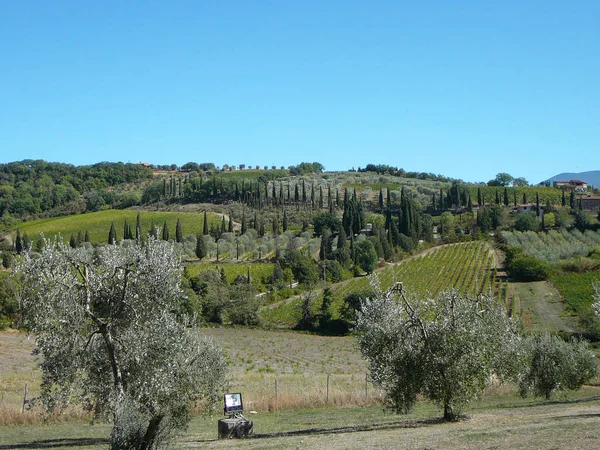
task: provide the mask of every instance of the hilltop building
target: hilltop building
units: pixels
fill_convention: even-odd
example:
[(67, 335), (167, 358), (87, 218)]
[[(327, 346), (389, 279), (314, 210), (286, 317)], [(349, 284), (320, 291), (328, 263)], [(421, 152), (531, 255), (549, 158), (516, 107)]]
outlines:
[(583, 181), (579, 180), (559, 181), (558, 180), (553, 182), (553, 187), (571, 191), (580, 192), (586, 192), (588, 187), (587, 183)]

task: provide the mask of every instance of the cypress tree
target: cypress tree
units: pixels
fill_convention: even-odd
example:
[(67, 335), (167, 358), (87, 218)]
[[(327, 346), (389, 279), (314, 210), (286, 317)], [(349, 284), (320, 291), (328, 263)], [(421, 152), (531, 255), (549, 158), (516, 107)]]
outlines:
[(505, 186), (504, 191), (504, 205), (507, 206), (509, 205), (509, 198), (507, 189)]
[(221, 233), (225, 233), (226, 231), (226, 226), (225, 217), (223, 214), (222, 218), (221, 229)]
[(125, 220), (123, 228), (123, 240), (131, 239), (129, 238), (128, 229), (128, 224), (127, 220)]
[(108, 244), (113, 245), (116, 243), (116, 232), (114, 224), (114, 221), (111, 225), (109, 232), (108, 239)]
[(322, 209), (324, 205), (323, 188), (321, 185), (319, 188), (319, 209)]
[(498, 206), (500, 203), (500, 198), (498, 190), (496, 190), (495, 193), (495, 202)]
[(566, 202), (565, 191), (563, 188), (562, 193), (561, 204), (564, 208), (566, 206)]
[(283, 232), (285, 233), (288, 229), (288, 222), (287, 213), (285, 209), (284, 208), (282, 224), (283, 228)]
[(477, 189), (477, 201), (478, 207), (481, 207), (482, 205), (482, 196), (481, 189), (479, 186)]
[(523, 204), (527, 204), (527, 195), (524, 191), (523, 196)]
[(77, 246), (81, 245), (83, 242), (83, 237), (81, 231), (82, 230), (79, 230), (77, 236), (76, 240)]
[(272, 228), (273, 234), (277, 235), (279, 231), (279, 225), (278, 218), (276, 215), (273, 219), (272, 224)]
[[(386, 192), (387, 197), (386, 201), (388, 210), (391, 210), (391, 192), (389, 188), (390, 187), (386, 188), (387, 194)], [(435, 202), (434, 204), (434, 209), (435, 207)]]
[(182, 243), (183, 241), (183, 237), (182, 226), (179, 218), (177, 219), (176, 228), (176, 240), (178, 243)]
[(21, 234), (19, 229), (17, 229), (15, 241), (15, 250), (17, 254), (21, 254), (23, 250), (23, 246)]
[(207, 212), (205, 209), (204, 213), (203, 224), (203, 235), (205, 236), (209, 234), (208, 222), (207, 217)]
[(234, 230), (233, 225), (233, 220), (231, 215), (229, 216), (228, 227), (228, 231), (229, 233), (233, 233)]
[(380, 188), (378, 202), (379, 200), (379, 205), (380, 213), (383, 213), (383, 209), (384, 205), (383, 200), (383, 193), (382, 188)]
[(242, 214), (241, 229), (241, 235), (244, 235), (247, 231), (247, 225), (245, 215), (245, 211), (244, 209)]
[(138, 241), (142, 239), (141, 224), (141, 220), (140, 213), (138, 212), (136, 220), (136, 233), (135, 237)]
[(198, 233), (196, 237), (196, 244), (195, 251), (196, 257), (200, 260), (202, 260), (206, 255), (206, 248), (204, 240), (203, 235), (202, 235)]
[(304, 205), (306, 205), (307, 199), (306, 189), (305, 180), (302, 180), (302, 201)]
[(545, 215), (543, 212), (541, 215), (541, 230), (544, 231), (545, 231)]
[(86, 229), (84, 240), (84, 241), (88, 243), (90, 242), (90, 238), (89, 233)]
[(169, 232), (166, 220), (165, 220), (163, 225), (162, 232), (162, 238), (163, 240), (168, 241), (170, 236), (169, 237)]
[(515, 208), (517, 205), (517, 197), (516, 190), (517, 189), (513, 190), (513, 202)]
[(69, 244), (71, 248), (76, 248), (77, 246), (77, 244), (74, 236), (71, 232), (69, 243)]
[(571, 191), (570, 193), (570, 197), (569, 204), (571, 208), (575, 208), (575, 195), (574, 191)]
[(539, 218), (540, 214), (540, 207), (539, 192), (536, 191), (536, 214)]

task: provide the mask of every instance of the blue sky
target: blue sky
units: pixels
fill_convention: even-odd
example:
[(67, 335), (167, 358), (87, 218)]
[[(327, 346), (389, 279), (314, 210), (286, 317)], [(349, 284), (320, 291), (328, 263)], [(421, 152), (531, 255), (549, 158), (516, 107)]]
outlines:
[(234, 165), (287, 166), (304, 161), (319, 161), (328, 170), (344, 170), (381, 162), (411, 171), (431, 172), (469, 181), (486, 181), (503, 171), (536, 183), (559, 173), (600, 170), (600, 3), (596, 1), (376, 1), (159, 1), (7, 1), (0, 1), (0, 163), (31, 158), (80, 164), (111, 161), (185, 164), (189, 161)]

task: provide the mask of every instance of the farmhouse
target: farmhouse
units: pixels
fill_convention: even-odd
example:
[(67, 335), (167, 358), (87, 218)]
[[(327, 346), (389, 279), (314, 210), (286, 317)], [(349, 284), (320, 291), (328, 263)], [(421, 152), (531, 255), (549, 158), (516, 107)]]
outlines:
[(553, 187), (560, 188), (564, 190), (579, 192), (585, 192), (587, 189), (587, 183), (583, 181), (579, 180), (571, 180), (567, 181), (553, 181)]

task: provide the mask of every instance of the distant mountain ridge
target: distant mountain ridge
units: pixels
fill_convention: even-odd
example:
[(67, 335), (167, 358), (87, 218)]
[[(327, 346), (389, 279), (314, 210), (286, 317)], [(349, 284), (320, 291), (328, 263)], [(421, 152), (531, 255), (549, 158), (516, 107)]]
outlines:
[(545, 181), (552, 183), (554, 181), (559, 181), (580, 180), (585, 182), (589, 185), (596, 187), (600, 186), (600, 170), (596, 170), (594, 171), (589, 171), (577, 173), (562, 173), (552, 177)]

